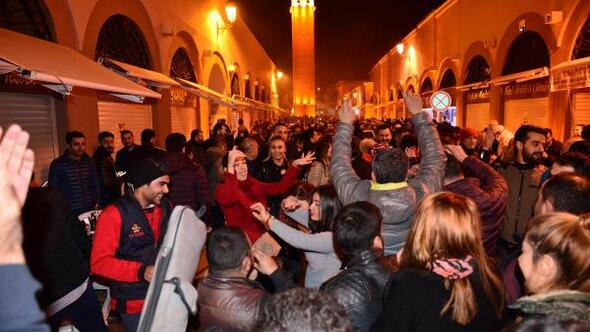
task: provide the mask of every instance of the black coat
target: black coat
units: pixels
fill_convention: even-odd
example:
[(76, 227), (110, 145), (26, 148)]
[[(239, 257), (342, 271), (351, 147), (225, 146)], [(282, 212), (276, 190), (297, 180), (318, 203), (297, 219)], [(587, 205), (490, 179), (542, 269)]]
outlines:
[(40, 297), (41, 306), (46, 306), (65, 295), (83, 283), (89, 275), (90, 241), (85, 232), (84, 225), (72, 212), (66, 201), (58, 191), (46, 188), (32, 188), (29, 192), (23, 210), (23, 247), (28, 265), (34, 277), (42, 283), (43, 287)]
[(372, 251), (366, 251), (350, 259), (342, 272), (323, 283), (321, 289), (332, 295), (345, 309), (355, 331), (368, 331), (375, 320), (381, 312), (384, 298), (386, 285), (391, 275), (391, 270), (385, 262)]
[(431, 332), (474, 331), (486, 332), (484, 331), (500, 331), (505, 322), (497, 317), (494, 310), (483, 289), (477, 270), (468, 277), (473, 288), (478, 310), (476, 317), (466, 325), (462, 326), (450, 319), (450, 312), (441, 317), (440, 313), (450, 296), (450, 290), (445, 287), (445, 279), (429, 271), (408, 268), (404, 268), (394, 274), (388, 287), (388, 291), (382, 312), (370, 331), (417, 331)]

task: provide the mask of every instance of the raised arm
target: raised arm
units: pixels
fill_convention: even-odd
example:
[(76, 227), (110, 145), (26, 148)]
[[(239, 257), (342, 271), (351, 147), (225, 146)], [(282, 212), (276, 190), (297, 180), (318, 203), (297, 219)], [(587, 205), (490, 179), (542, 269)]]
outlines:
[(336, 190), (343, 205), (346, 205), (358, 201), (362, 201), (367, 199), (370, 188), (370, 181), (360, 179), (352, 167), (351, 156), (352, 151), (351, 142), (354, 130), (352, 123), (353, 116), (354, 114), (350, 102), (346, 101), (339, 113), (340, 122), (337, 126), (333, 141), (333, 150), (331, 162), (330, 173), (332, 182)]
[(254, 217), (281, 238), (294, 247), (307, 251), (312, 251), (322, 253), (333, 253), (334, 251), (331, 231), (314, 234), (310, 234), (299, 231), (283, 223), (271, 215), (261, 203), (255, 203), (250, 208)]
[(428, 116), (426, 112), (422, 111), (422, 101), (419, 95), (408, 92), (404, 94), (404, 101), (409, 112), (413, 114), (411, 119), (415, 127), (422, 156), (418, 172), (414, 178), (408, 181), (418, 192), (417, 200), (421, 200), (423, 196), (430, 193), (440, 191), (443, 185), (443, 180), (446, 167), (446, 155), (443, 149), (440, 138), (434, 124)]
[(334, 253), (335, 251), (333, 245), (332, 232), (311, 233), (304, 233), (289, 226), (274, 217), (269, 222), (270, 231), (272, 231), (286, 242), (292, 246), (306, 251), (310, 251), (322, 253)]

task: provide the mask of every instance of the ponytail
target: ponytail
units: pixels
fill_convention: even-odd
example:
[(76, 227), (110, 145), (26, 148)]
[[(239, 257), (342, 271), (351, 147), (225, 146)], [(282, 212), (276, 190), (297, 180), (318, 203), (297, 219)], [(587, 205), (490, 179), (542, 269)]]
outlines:
[(476, 317), (478, 310), (473, 290), (470, 282), (468, 278), (452, 280), (445, 280), (445, 285), (448, 289), (450, 283), (451, 290), (451, 294), (449, 299), (441, 311), (441, 316), (446, 314), (451, 311), (451, 319), (461, 325), (465, 325), (471, 321)]

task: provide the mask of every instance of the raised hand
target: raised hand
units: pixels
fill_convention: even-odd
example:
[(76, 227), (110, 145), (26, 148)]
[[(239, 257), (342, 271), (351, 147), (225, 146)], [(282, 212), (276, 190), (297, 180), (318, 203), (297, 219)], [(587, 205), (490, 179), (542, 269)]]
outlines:
[(315, 159), (314, 154), (315, 156), (315, 152), (311, 152), (307, 154), (302, 154), (302, 157), (293, 161), (292, 165), (295, 166), (302, 166), (307, 165), (313, 162)]
[[(5, 167), (7, 178), (13, 189), (20, 207), (24, 205), (34, 167), (34, 154), (32, 150), (27, 148), (29, 138), (29, 134), (21, 129), (19, 125), (13, 125), (8, 128), (0, 143), (0, 167)], [(0, 138), (2, 135), (2, 130), (0, 127)]]
[(240, 157), (245, 157), (245, 156), (242, 151), (238, 150), (235, 146), (231, 151), (228, 152), (228, 161), (227, 172), (231, 174), (235, 174), (235, 160)]
[(251, 253), (254, 259), (254, 268), (264, 275), (270, 275), (278, 270), (278, 266), (274, 259), (266, 254), (259, 250), (255, 250)]
[[(0, 265), (5, 264), (21, 264), (25, 262), (24, 255), (22, 248), (22, 225), (20, 220), (21, 210), (25, 201), (33, 170), (34, 162), (34, 155), (32, 151), (26, 148), (29, 138), (29, 134), (16, 125), (12, 125), (8, 130), (0, 142), (0, 200), (2, 204), (0, 211)], [(2, 134), (2, 130), (0, 127), (0, 138)]]
[(416, 114), (422, 111), (423, 106), (423, 102), (421, 97), (418, 95), (410, 91), (403, 91), (402, 89), (402, 94), (406, 108), (412, 115)]
[(341, 103), (340, 109), (338, 112), (339, 121), (345, 123), (352, 124), (354, 119), (354, 111), (352, 105), (352, 101), (349, 99), (345, 99), (342, 104)]
[(467, 158), (467, 155), (461, 146), (457, 145), (445, 145), (444, 148), (446, 153), (453, 155), (459, 162), (463, 162), (463, 160)]
[(253, 216), (258, 220), (263, 223), (266, 223), (269, 219), (271, 215), (270, 214), (262, 203), (258, 202), (249, 207), (251, 211)]
[(282, 209), (285, 211), (291, 212), (296, 210), (302, 206), (303, 201), (302, 201), (297, 198), (293, 196), (289, 196), (283, 200), (281, 204)]

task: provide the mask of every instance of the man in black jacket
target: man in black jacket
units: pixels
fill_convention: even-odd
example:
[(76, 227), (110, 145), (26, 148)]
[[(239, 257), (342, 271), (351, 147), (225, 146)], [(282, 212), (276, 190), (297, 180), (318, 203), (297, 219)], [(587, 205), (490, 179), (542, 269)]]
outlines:
[(382, 216), (378, 207), (366, 201), (359, 201), (346, 206), (337, 216), (333, 232), (335, 246), (344, 265), (344, 270), (337, 275), (323, 283), (320, 289), (332, 295), (345, 309), (352, 323), (354, 331), (368, 331), (381, 312), (385, 288), (392, 272), (381, 256), (383, 248), (383, 242), (380, 235), (382, 220)]
[(210, 234), (207, 243), (207, 257), (209, 264), (209, 275), (198, 284), (198, 312), (199, 330), (214, 327), (223, 331), (250, 331), (258, 319), (260, 311), (264, 303), (270, 299), (270, 293), (254, 280), (257, 275), (257, 271), (270, 277), (276, 290), (280, 291), (294, 287), (293, 283), (278, 267), (272, 258), (257, 250), (251, 251), (251, 247), (245, 232), (239, 228), (230, 226), (217, 229)]
[(101, 191), (100, 204), (103, 207), (117, 200), (121, 195), (121, 184), (117, 178), (115, 168), (115, 163), (112, 156), (114, 149), (114, 134), (108, 131), (104, 131), (99, 133), (98, 137), (99, 145), (92, 158), (96, 164), (100, 187)]

